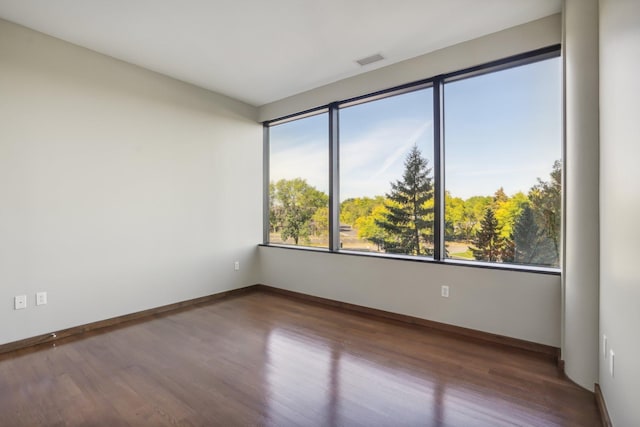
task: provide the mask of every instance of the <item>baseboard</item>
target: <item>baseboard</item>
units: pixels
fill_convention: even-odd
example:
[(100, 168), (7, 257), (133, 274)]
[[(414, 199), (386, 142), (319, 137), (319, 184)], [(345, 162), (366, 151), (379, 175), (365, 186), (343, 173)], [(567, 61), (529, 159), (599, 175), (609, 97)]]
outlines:
[(52, 332), (0, 345), (0, 354), (6, 353), (37, 345), (54, 342), (61, 339), (125, 323), (161, 315), (166, 313), (189, 308), (197, 305), (209, 303), (218, 300), (252, 291), (256, 286), (250, 286), (222, 292), (210, 295), (153, 308), (133, 313), (115, 317), (57, 331)]
[(558, 364), (560, 352), (559, 348), (510, 337), (485, 332), (424, 319), (367, 307), (315, 296), (260, 284), (254, 286), (254, 289), (283, 295), (302, 300), (340, 308), (379, 318), (397, 321), (458, 335), (475, 340), (497, 344), (528, 351), (540, 354), (553, 360)]
[(177, 310), (186, 309), (197, 305), (204, 304), (228, 297), (256, 291), (270, 292), (310, 302), (336, 307), (381, 319), (390, 320), (423, 327), (465, 337), (470, 339), (502, 345), (539, 354), (556, 361), (562, 370), (563, 362), (559, 360), (559, 348), (515, 338), (503, 336), (415, 317), (333, 300), (260, 284), (245, 287), (167, 305), (74, 327), (0, 345), (0, 354), (5, 353), (41, 344), (52, 343), (61, 339), (137, 320), (141, 320)]
[(557, 366), (558, 370), (562, 375), (566, 376), (565, 369), (565, 361), (563, 360), (564, 359), (558, 358), (557, 362)]
[(598, 409), (600, 414), (601, 420), (603, 427), (612, 427), (613, 425), (611, 421), (601, 389), (597, 382), (595, 385), (595, 398)]

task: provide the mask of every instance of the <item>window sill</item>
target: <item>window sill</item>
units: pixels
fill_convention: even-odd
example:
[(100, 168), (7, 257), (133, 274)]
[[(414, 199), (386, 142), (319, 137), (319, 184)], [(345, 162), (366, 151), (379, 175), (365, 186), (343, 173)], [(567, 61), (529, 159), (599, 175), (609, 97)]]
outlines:
[(510, 264), (504, 264), (490, 263), (478, 261), (468, 261), (447, 259), (439, 261), (429, 257), (422, 257), (407, 255), (403, 255), (362, 252), (343, 250), (333, 252), (326, 248), (309, 247), (277, 244), (259, 244), (258, 246), (262, 247), (322, 253), (324, 254), (354, 256), (413, 262), (450, 266), (511, 271), (552, 275), (561, 275), (561, 269), (549, 267), (529, 266)]

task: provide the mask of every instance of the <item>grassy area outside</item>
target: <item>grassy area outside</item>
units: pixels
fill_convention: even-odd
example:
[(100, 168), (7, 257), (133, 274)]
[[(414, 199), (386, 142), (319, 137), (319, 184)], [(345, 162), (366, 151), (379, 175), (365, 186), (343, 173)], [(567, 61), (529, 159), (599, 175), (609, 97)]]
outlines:
[[(347, 250), (378, 253), (384, 253), (384, 250), (379, 250), (377, 245), (364, 239), (359, 238), (357, 234), (357, 229), (352, 229), (348, 231), (340, 231), (341, 248)], [(447, 242), (446, 245), (450, 258), (457, 259), (462, 259), (473, 260), (474, 258), (469, 246), (470, 242)], [(300, 240), (298, 244), (300, 246), (324, 248), (328, 248), (328, 236), (310, 236), (309, 238)], [(287, 239), (287, 241), (283, 241), (279, 233), (270, 233), (270, 243), (281, 244), (294, 245), (293, 239)]]

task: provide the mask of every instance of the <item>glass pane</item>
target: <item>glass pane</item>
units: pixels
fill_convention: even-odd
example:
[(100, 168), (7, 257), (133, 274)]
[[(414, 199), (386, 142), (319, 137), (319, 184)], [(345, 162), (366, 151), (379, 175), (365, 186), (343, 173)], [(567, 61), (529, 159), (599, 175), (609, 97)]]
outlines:
[(275, 243), (328, 248), (328, 236), (328, 115), (324, 113), (274, 126), (269, 129), (270, 161), (270, 224), (269, 243)]
[(340, 238), (342, 248), (346, 250), (431, 256), (433, 255), (433, 90), (429, 88), (340, 109)]
[(445, 234), (447, 258), (558, 267), (559, 263), (561, 188), (561, 67), (559, 57), (445, 84)]

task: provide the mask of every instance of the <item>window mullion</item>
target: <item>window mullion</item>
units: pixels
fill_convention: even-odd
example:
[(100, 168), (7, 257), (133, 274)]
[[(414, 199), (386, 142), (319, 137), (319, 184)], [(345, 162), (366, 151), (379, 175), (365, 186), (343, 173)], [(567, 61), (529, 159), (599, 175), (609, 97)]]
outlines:
[(340, 247), (339, 195), (339, 127), (338, 104), (334, 103), (329, 106), (329, 251), (338, 251)]
[(440, 261), (446, 258), (444, 238), (445, 223), (444, 218), (444, 155), (444, 130), (443, 126), (444, 120), (444, 110), (443, 93), (444, 83), (443, 78), (440, 76), (434, 79), (433, 90), (433, 115), (434, 137), (434, 233), (434, 260)]
[(263, 244), (269, 244), (270, 222), (270, 193), (269, 189), (270, 183), (270, 158), (269, 129), (269, 125), (265, 124), (263, 126)]

